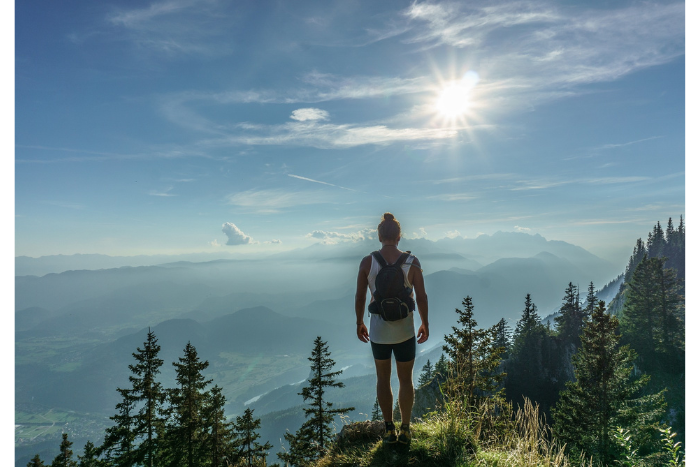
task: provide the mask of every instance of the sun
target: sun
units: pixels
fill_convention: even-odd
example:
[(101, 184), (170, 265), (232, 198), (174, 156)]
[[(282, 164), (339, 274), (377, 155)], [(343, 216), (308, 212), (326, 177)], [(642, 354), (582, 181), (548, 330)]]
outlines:
[(436, 103), (436, 108), (439, 114), (447, 118), (453, 119), (464, 115), (468, 112), (470, 105), (470, 93), (472, 86), (467, 86), (460, 82), (456, 82), (444, 87), (440, 93)]

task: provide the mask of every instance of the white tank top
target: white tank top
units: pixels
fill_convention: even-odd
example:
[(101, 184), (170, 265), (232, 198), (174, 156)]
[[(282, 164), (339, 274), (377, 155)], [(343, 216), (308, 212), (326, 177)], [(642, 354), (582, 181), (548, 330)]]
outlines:
[[(371, 313), (369, 335), (372, 342), (380, 344), (393, 344), (400, 343), (412, 338), (415, 334), (413, 312), (409, 312), (408, 316), (403, 319), (395, 321), (385, 321), (377, 314)], [(375, 282), (378, 273), (381, 267), (372, 254), (372, 259), (371, 268), (368, 277), (369, 288), (372, 294), (372, 298), (370, 302), (374, 301), (373, 295), (376, 289)], [(406, 286), (412, 289), (412, 285), (408, 279), (408, 273), (415, 256), (410, 254), (402, 266), (402, 270), (404, 274), (404, 282)], [(410, 295), (413, 297), (413, 290)]]

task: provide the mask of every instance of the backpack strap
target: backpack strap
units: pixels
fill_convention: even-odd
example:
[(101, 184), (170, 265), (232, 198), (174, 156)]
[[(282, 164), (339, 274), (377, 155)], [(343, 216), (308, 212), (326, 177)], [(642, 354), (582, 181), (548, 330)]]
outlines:
[(379, 251), (375, 251), (371, 253), (372, 255), (379, 264), (381, 268), (385, 268), (388, 264)]
[(394, 264), (396, 266), (400, 266), (407, 260), (410, 255), (410, 252), (403, 252)]

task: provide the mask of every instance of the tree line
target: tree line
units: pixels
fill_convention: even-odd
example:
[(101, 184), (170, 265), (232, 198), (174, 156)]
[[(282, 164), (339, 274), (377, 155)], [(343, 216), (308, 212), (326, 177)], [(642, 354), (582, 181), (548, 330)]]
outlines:
[[(665, 233), (657, 222), (646, 244), (638, 239), (625, 273), (625, 279), (617, 297), (619, 311), (615, 314), (596, 298), (594, 283), (588, 285), (585, 300), (581, 300), (578, 287), (570, 282), (565, 289), (561, 307), (554, 319), (554, 326), (543, 324), (531, 295), (526, 293), (522, 314), (513, 331), (504, 319), (488, 329), (479, 329), (474, 319), (474, 306), (470, 297), (466, 297), (457, 313), (459, 325), (445, 339), (444, 351), (448, 356), (447, 367), (427, 363), (422, 370), (417, 398), (418, 416), (458, 396), (470, 408), (488, 401), (495, 407), (521, 403), (526, 398), (539, 404), (552, 425), (554, 438), (565, 444), (569, 453), (591, 457), (605, 465), (632, 459), (628, 465), (650, 464), (674, 450), (677, 456), (679, 447), (671, 440), (670, 424), (684, 427), (684, 403), (669, 412), (665, 395), (670, 391), (684, 393), (685, 325), (683, 286), (685, 234), (682, 217), (679, 228), (674, 230), (671, 218)], [(678, 387), (663, 387), (669, 380)]]

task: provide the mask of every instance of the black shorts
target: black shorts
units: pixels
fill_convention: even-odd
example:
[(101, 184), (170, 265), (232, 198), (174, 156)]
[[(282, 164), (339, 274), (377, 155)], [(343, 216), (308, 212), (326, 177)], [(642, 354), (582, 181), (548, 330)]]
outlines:
[(379, 360), (386, 360), (391, 358), (392, 350), (397, 362), (408, 362), (415, 359), (416, 351), (416, 338), (414, 335), (413, 337), (403, 342), (394, 344), (382, 344), (371, 342), (371, 345), (374, 359)]

